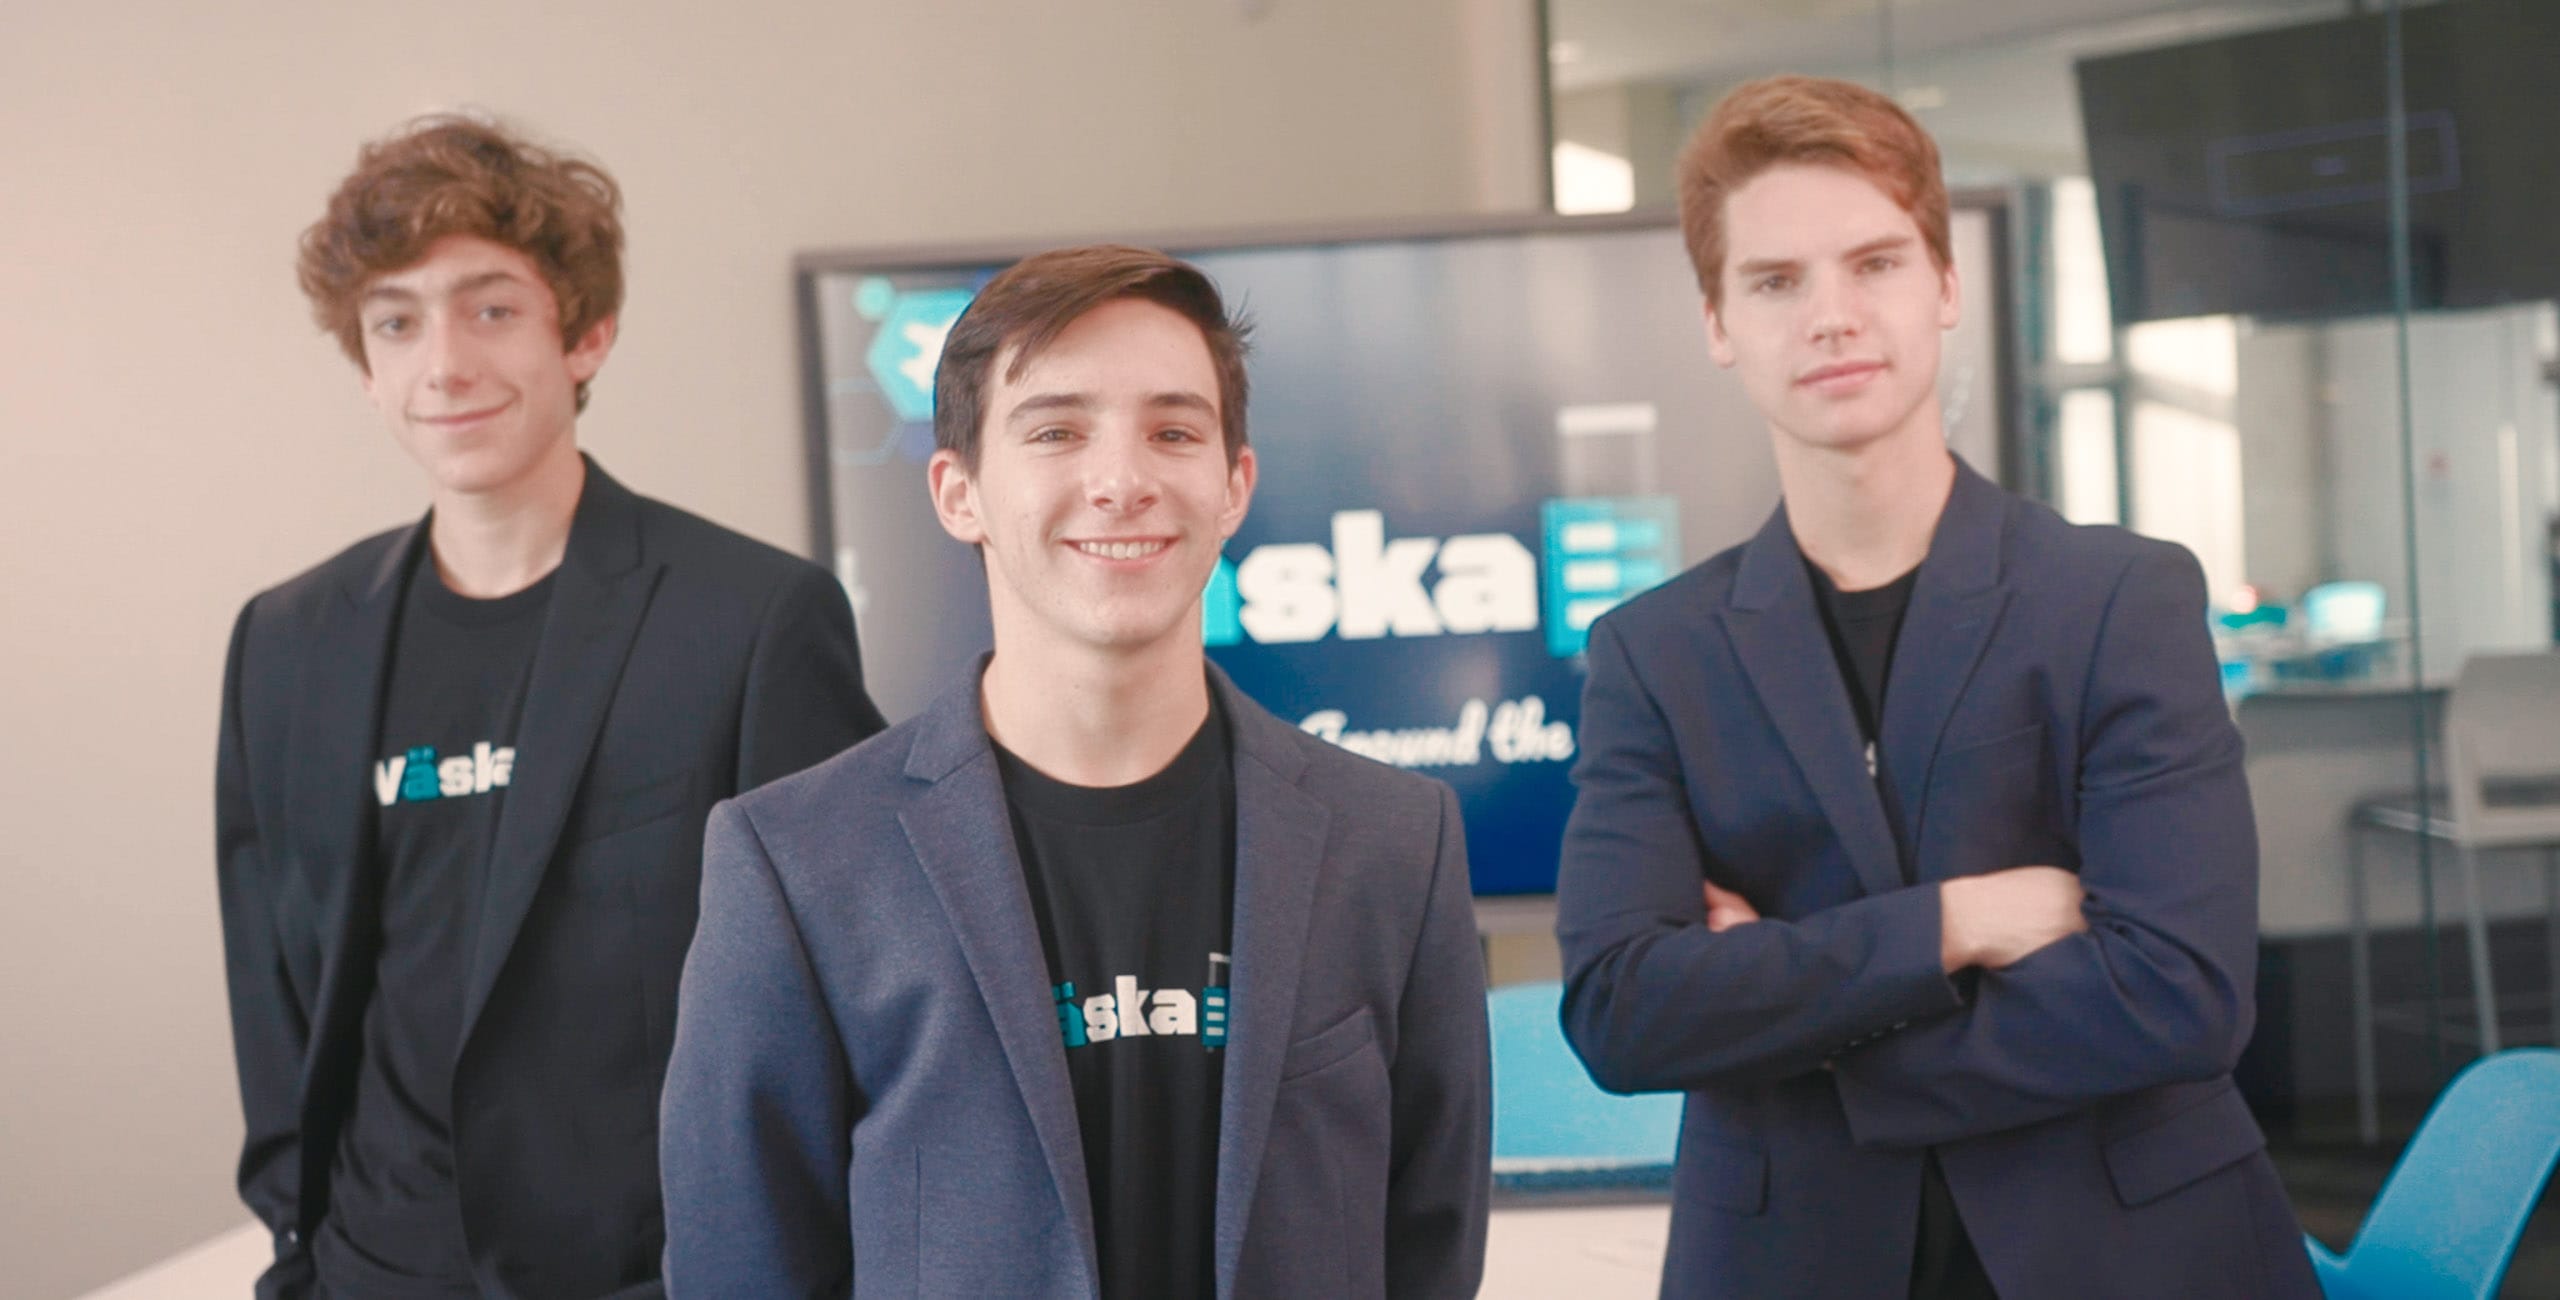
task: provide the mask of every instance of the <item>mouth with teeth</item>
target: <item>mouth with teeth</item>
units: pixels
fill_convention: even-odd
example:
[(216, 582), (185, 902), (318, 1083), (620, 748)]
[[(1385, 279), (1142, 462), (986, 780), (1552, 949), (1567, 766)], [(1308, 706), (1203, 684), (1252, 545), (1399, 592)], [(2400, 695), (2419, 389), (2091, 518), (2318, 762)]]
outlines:
[(1169, 542), (1163, 539), (1121, 541), (1079, 541), (1070, 543), (1083, 554), (1104, 560), (1136, 560), (1150, 558), (1165, 549)]

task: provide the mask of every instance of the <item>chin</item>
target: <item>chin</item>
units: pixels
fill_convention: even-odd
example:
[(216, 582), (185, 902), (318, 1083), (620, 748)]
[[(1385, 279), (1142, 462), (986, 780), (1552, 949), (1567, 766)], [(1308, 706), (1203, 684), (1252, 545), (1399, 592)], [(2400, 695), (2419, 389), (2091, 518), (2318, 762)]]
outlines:
[(445, 491), (462, 494), (480, 494), (501, 490), (528, 477), (541, 462), (540, 456), (516, 454), (507, 449), (483, 447), (432, 457), (429, 468), (431, 475)]

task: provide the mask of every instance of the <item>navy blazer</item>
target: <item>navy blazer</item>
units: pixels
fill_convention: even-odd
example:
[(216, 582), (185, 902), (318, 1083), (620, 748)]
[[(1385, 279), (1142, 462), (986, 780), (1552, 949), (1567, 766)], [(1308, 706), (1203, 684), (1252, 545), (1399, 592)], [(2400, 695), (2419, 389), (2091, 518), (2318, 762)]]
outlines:
[[(672, 1296), (1093, 1296), (1098, 1286), (1093, 1220), (1061, 1025), (973, 674), (922, 714), (829, 763), (716, 808), (708, 833), (700, 929), (686, 967), (661, 1128)], [(1447, 786), (1349, 754), (1275, 719), (1210, 669), (1231, 724), (1236, 806), (1234, 953), (1215, 1190), (1214, 1268), (1220, 1297), (1471, 1296), (1481, 1275), (1489, 1179), (1489, 1076), (1484, 986), (1458, 808)]]
[[(515, 747), (520, 756), (493, 834), (452, 1075), (452, 1152), (464, 1231), (482, 1293), (494, 1297), (644, 1296), (655, 1293), (661, 1236), (654, 1133), (658, 1084), (672, 1038), (677, 977), (694, 922), (702, 827), (714, 801), (826, 758), (885, 725), (865, 692), (844, 590), (820, 567), (628, 491), (590, 462), (532, 663)], [(329, 1177), (353, 1096), (380, 940), (381, 875), (368, 770), (378, 756), (379, 711), (404, 586), (428, 542), (425, 521), (368, 539), (249, 602), (236, 621), (226, 670), (216, 788), (219, 883), (235, 1051), (247, 1128), (237, 1176), (242, 1198), (274, 1234), (276, 1263), (258, 1285), (261, 1297), (305, 1295), (313, 1273), (307, 1242), (329, 1209)]]
[[(1577, 786), (1558, 882), (1566, 1032), (1597, 1081), (1613, 1091), (1686, 1091), (1665, 1296), (1900, 1296), (1908, 1291), (1924, 1150), (1933, 1146), (1982, 1263), (2005, 1298), (2317, 1296), (2297, 1226), (2230, 1072), (2252, 1030), (2257, 894), (2255, 837), (2238, 736), (2221, 697), (2199, 566), (2184, 549), (2113, 528), (2075, 527), (1962, 466), (1914, 587), (1891, 665), (1874, 777), (1783, 505), (1754, 538), (1613, 611), (1593, 626)], [(2033, 863), (2078, 873), (2089, 927), (2006, 968), (1946, 978), (1940, 960), (1939, 881)], [(1716, 934), (1704, 926), (1703, 880), (1742, 893), (1765, 919)]]

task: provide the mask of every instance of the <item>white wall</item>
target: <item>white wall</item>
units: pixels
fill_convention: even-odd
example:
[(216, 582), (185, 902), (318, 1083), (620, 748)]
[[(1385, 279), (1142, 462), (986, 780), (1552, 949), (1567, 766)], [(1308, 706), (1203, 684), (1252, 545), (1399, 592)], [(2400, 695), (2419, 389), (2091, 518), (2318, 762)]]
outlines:
[(420, 508), (423, 496), (293, 287), (293, 242), (365, 139), (420, 110), (466, 103), (492, 108), (605, 161), (628, 191), (631, 291), (620, 346), (600, 380), (581, 437), (624, 480), (787, 547), (806, 540), (789, 260), (800, 249), (972, 238), (1015, 239), (1533, 206), (1540, 200), (1532, 11), (1528, 0), (897, 0), (377, 4), (314, 1), (14, 4), (0, 12), (0, 545), (0, 720), (0, 1099), (0, 1294), (65, 1296), (237, 1223), (228, 1170), (238, 1136), (213, 894), (209, 795), (221, 654), (230, 616), (247, 595)]

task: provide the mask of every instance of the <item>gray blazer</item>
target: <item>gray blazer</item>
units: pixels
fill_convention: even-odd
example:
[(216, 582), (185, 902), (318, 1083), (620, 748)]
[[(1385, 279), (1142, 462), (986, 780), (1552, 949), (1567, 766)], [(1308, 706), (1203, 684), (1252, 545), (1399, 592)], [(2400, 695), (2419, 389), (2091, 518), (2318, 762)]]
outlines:
[[(973, 674), (923, 714), (812, 770), (720, 805), (709, 821), (700, 925), (685, 967), (661, 1129), (669, 1291), (676, 1296), (962, 1295), (1093, 1296), (1099, 1284), (1083, 1151), (1050, 984)], [(1210, 669), (1233, 728), (1237, 848), (1230, 1033), (1224, 1072), (1215, 1215), (1219, 1296), (1472, 1296), (1481, 1274), (1489, 1179), (1489, 1077), (1483, 978), (1457, 803), (1445, 785), (1343, 752), (1275, 719)]]

